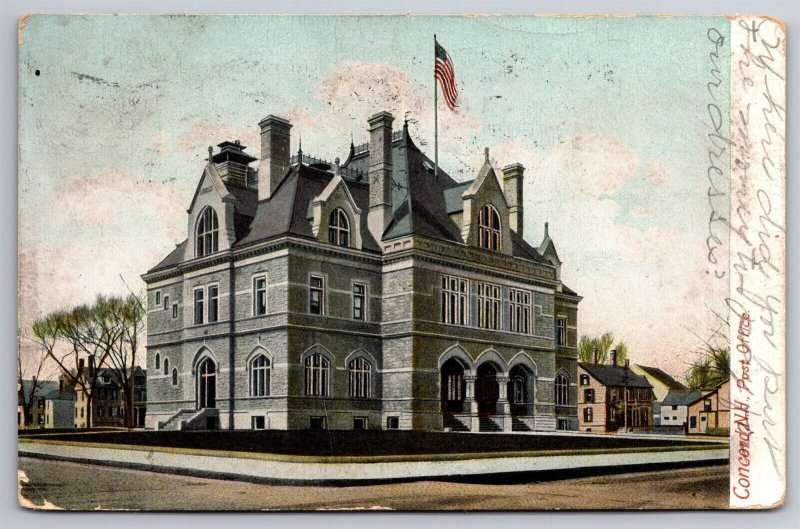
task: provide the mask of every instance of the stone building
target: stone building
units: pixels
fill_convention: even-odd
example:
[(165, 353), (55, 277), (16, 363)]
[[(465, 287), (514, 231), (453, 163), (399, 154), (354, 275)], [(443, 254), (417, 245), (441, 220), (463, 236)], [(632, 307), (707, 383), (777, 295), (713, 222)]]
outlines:
[[(120, 379), (120, 372), (114, 369), (101, 367), (96, 369), (91, 365), (86, 371), (88, 379), (85, 384), (92, 388), (90, 399), (80, 384), (75, 386), (74, 407), (74, 423), (76, 428), (115, 427), (127, 427), (125, 408), (126, 404), (125, 389)], [(147, 372), (136, 365), (133, 372), (133, 427), (143, 427), (145, 423), (147, 400)]]
[(148, 305), (148, 427), (168, 429), (300, 429), (547, 430), (576, 429), (577, 311), (581, 297), (561, 282), (561, 262), (545, 225), (543, 242), (536, 248), (523, 239), (523, 166), (514, 163), (496, 172), (486, 151), (475, 179), (459, 182), (435, 165), (412, 141), (406, 124), (395, 132), (391, 113), (379, 112), (369, 119), (369, 143), (351, 147), (344, 161), (327, 162), (290, 149), (291, 123), (272, 114), (260, 122), (260, 157), (250, 156), (239, 142), (225, 141), (210, 153), (188, 208), (187, 238), (146, 274)]

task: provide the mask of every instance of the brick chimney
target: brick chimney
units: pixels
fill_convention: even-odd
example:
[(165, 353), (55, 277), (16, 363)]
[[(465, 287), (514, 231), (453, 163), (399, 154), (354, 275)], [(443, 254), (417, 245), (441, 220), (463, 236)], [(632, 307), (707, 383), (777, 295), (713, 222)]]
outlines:
[(615, 349), (611, 349), (610, 354), (610, 358), (609, 362), (611, 366), (617, 366), (617, 350)]
[(261, 161), (258, 173), (258, 200), (264, 200), (270, 198), (290, 168), (290, 130), (292, 126), (289, 121), (273, 115), (269, 115), (259, 122), (261, 141)]
[(374, 238), (379, 242), (391, 219), (392, 211), (392, 154), (391, 150), (392, 138), (392, 124), (394, 117), (388, 112), (383, 111), (374, 115), (368, 119), (370, 136), (369, 153), (369, 200), (368, 227)]
[(509, 225), (512, 230), (521, 236), (523, 233), (523, 190), (524, 172), (525, 168), (520, 164), (516, 163), (507, 166), (502, 169), (504, 194), (509, 207)]

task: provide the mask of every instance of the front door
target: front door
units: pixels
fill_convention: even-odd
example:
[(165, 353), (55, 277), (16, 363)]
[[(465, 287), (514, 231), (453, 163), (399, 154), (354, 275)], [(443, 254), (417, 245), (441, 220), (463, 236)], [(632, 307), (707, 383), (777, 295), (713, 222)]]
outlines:
[(216, 408), (216, 371), (214, 363), (210, 359), (206, 358), (200, 365), (198, 369), (198, 378), (197, 382), (198, 388), (198, 409), (207, 408)]
[(484, 363), (478, 369), (476, 385), (475, 390), (479, 413), (483, 415), (493, 415), (496, 413), (497, 403), (499, 396), (499, 386), (497, 380), (497, 370), (492, 364)]

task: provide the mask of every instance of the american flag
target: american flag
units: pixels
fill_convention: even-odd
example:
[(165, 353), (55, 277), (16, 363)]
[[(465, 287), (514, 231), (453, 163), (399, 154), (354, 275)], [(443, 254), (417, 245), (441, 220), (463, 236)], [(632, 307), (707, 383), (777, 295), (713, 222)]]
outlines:
[(458, 95), (453, 64), (447, 51), (437, 42), (435, 42), (435, 79), (437, 79), (440, 85), (445, 102), (451, 111), (455, 109), (457, 101)]

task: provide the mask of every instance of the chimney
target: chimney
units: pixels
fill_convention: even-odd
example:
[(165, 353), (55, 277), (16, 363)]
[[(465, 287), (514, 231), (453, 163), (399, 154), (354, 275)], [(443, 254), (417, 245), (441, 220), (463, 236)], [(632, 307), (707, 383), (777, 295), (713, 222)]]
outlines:
[(392, 211), (392, 154), (391, 150), (392, 140), (392, 124), (394, 117), (389, 113), (384, 111), (374, 115), (368, 119), (370, 136), (369, 153), (369, 200), (368, 227), (374, 238), (379, 242), (391, 219)]
[(610, 351), (610, 365), (617, 367), (617, 353), (616, 348)]
[(292, 126), (289, 121), (273, 115), (269, 115), (259, 122), (261, 133), (261, 161), (258, 173), (258, 197), (259, 201), (270, 198), (290, 168), (290, 130)]
[(78, 373), (79, 375), (83, 373), (84, 367), (84, 359), (82, 358), (81, 357), (78, 361)]
[(521, 236), (523, 233), (523, 183), (525, 167), (518, 163), (507, 166), (502, 169), (504, 194), (509, 207), (509, 225), (511, 229)]

